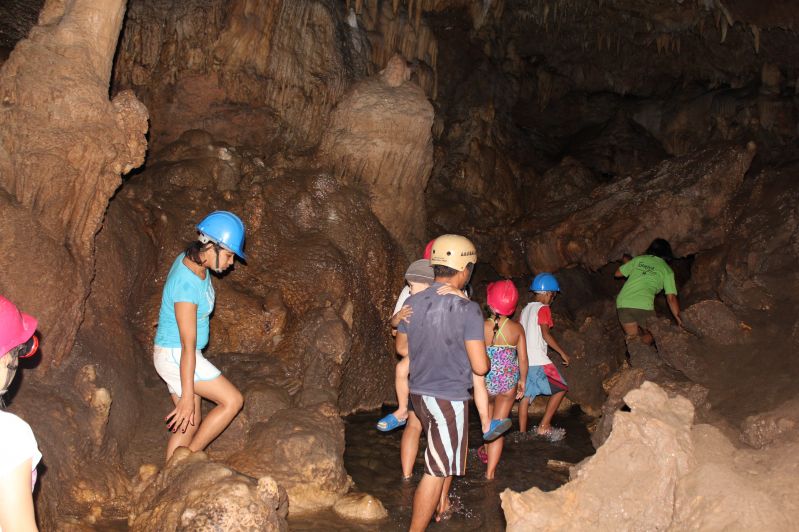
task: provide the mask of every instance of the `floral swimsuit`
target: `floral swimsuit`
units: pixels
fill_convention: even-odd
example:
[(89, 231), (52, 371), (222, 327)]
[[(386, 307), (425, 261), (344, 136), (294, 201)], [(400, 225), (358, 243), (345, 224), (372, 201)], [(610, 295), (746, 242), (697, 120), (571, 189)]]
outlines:
[[(505, 318), (494, 337), (491, 345), (487, 347), (487, 352), (491, 364), (491, 368), (489, 372), (485, 377), (487, 390), (490, 395), (498, 395), (506, 392), (516, 387), (520, 377), (520, 371), (518, 361), (516, 346), (509, 345), (502, 331), (502, 327), (507, 323), (508, 318)], [(494, 343), (500, 334), (504, 343), (499, 345)]]

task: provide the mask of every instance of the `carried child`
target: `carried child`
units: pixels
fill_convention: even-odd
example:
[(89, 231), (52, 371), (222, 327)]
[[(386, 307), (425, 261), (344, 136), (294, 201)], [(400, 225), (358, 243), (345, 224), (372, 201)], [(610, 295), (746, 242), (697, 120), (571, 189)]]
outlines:
[(569, 366), (570, 358), (553, 336), (550, 329), (554, 326), (550, 305), (560, 291), (558, 280), (549, 272), (536, 275), (529, 289), (535, 293), (535, 299), (523, 309), (520, 320), (525, 332), (529, 368), (523, 397), (518, 410), (520, 431), (526, 433), (529, 403), (539, 395), (550, 395), (546, 408), (545, 413), (538, 426), (534, 428), (537, 435), (552, 441), (557, 441), (565, 437), (565, 429), (551, 426), (551, 421), (568, 389), (567, 383), (546, 353), (549, 346), (561, 356), (564, 366)]

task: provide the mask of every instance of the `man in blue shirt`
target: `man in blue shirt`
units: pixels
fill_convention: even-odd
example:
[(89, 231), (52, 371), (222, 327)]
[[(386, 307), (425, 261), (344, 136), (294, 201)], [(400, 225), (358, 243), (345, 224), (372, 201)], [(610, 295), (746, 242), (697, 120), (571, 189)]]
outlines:
[(476, 250), (471, 241), (459, 235), (443, 235), (435, 240), (430, 261), (435, 273), (435, 282), (427, 289), (410, 297), (406, 302), (413, 312), (413, 320), (400, 322), (396, 339), (396, 349), (399, 354), (410, 358), (410, 385), (411, 401), (427, 435), (427, 448), (425, 452), (425, 473), (417, 488), (414, 498), (411, 531), (424, 530), (437, 508), (440, 515), (449, 508), (448, 494), (453, 475), (464, 476), (468, 446), (468, 403), (473, 374), (484, 375), (490, 370), (490, 363), (485, 350), (483, 317), (478, 304), (452, 294), (439, 295), (436, 290), (445, 284), (460, 290), (467, 284), (477, 260)]

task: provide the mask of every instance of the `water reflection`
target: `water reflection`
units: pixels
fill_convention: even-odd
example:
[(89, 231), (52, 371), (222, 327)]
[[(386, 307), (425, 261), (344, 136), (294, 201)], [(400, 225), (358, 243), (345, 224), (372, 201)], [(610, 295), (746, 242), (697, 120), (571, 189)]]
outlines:
[[(531, 433), (519, 434), (514, 418), (514, 426), (508, 434), (503, 454), (494, 481), (484, 479), (485, 466), (478, 460), (476, 450), (482, 441), (476, 410), (470, 413), (469, 455), (466, 476), (454, 479), (452, 494), (453, 511), (450, 519), (430, 526), (431, 530), (467, 531), (471, 530), (500, 531), (505, 529), (504, 516), (501, 509), (499, 495), (506, 487), (520, 492), (535, 486), (548, 492), (568, 481), (568, 473), (547, 468), (547, 461), (552, 459), (576, 463), (594, 452), (579, 409), (575, 408), (567, 416), (557, 415), (553, 424), (567, 428), (566, 439), (555, 444), (535, 438)], [(383, 413), (373, 412), (346, 417), (346, 440), (345, 465), (356, 486), (356, 490), (369, 493), (380, 499), (388, 511), (390, 518), (378, 524), (366, 525), (344, 521), (330, 511), (299, 518), (289, 518), (289, 528), (293, 531), (317, 530), (350, 531), (407, 531), (410, 521), (413, 494), (424, 469), (423, 452), (425, 442), (423, 437), (412, 480), (406, 482), (401, 479), (399, 452), (402, 429), (389, 433), (381, 433), (374, 428), (377, 419), (390, 410), (386, 409)], [(530, 424), (536, 423), (538, 419), (532, 418)]]

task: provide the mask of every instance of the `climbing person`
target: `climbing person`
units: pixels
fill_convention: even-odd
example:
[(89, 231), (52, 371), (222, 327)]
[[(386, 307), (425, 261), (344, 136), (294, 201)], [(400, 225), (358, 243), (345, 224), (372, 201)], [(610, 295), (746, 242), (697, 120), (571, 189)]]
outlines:
[[(236, 256), (245, 261), (244, 251), (245, 227), (235, 214), (225, 211), (215, 211), (204, 218), (196, 227), (199, 237), (180, 254), (172, 264), (164, 286), (154, 347), (154, 364), (157, 372), (166, 383), (175, 407), (167, 414), (165, 421), (172, 434), (167, 444), (166, 459), (170, 458), (176, 448), (183, 446), (193, 451), (202, 450), (222, 432), (242, 408), (243, 399), (241, 394), (202, 353), (209, 340), (209, 319), (215, 303), (215, 294), (211, 280), (211, 272), (221, 274), (231, 267)], [(217, 404), (201, 421), (201, 397)]]
[(560, 286), (555, 276), (550, 273), (539, 273), (532, 281), (530, 289), (534, 294), (534, 300), (523, 309), (520, 320), (525, 332), (528, 362), (528, 369), (524, 392), (518, 411), (520, 432), (527, 432), (528, 406), (537, 395), (550, 395), (544, 415), (535, 430), (536, 434), (551, 441), (557, 441), (565, 437), (565, 430), (551, 425), (552, 419), (568, 389), (565, 380), (547, 355), (547, 350), (549, 346), (560, 355), (564, 366), (569, 366), (570, 358), (553, 336), (550, 330), (554, 325), (550, 308), (552, 302), (560, 291)]
[(449, 490), (453, 475), (465, 475), (468, 440), (468, 410), (469, 390), (473, 383), (472, 374), (483, 375), (489, 371), (489, 362), (485, 349), (482, 312), (476, 303), (452, 294), (439, 295), (436, 290), (446, 284), (460, 291), (467, 282), (477, 261), (477, 252), (471, 241), (459, 235), (444, 235), (436, 239), (432, 248), (431, 261), (435, 275), (435, 281), (430, 288), (410, 297), (407, 302), (413, 313), (412, 320), (400, 322), (395, 342), (397, 353), (410, 358), (410, 382), (411, 402), (427, 436), (427, 448), (425, 452), (425, 472), (417, 487), (414, 497), (410, 530), (425, 530), (435, 511), (437, 520), (446, 517), (450, 509)]
[(37, 477), (36, 467), (42, 457), (32, 430), (26, 422), (14, 414), (1, 410), (4, 406), (3, 397), (8, 391), (17, 371), (19, 359), (33, 356), (37, 351), (39, 343), (35, 333), (37, 325), (37, 319), (19, 311), (13, 303), (0, 295), (0, 531), (37, 531), (32, 493)]
[[(523, 397), (528, 367), (526, 341), (523, 327), (510, 319), (515, 312), (519, 297), (516, 287), (510, 279), (490, 283), (487, 288), (487, 306), (491, 315), (484, 325), (484, 333), (491, 369), (484, 377), (490, 400), (489, 414), (492, 419), (501, 420), (508, 418), (514, 402)], [(478, 457), (487, 465), (486, 478), (493, 479), (504, 447), (504, 436), (500, 436), (496, 439), (478, 448)]]
[(654, 305), (655, 296), (661, 291), (665, 292), (668, 305), (678, 325), (683, 326), (681, 317), (674, 273), (668, 263), (674, 257), (668, 240), (656, 238), (642, 255), (626, 260), (615, 272), (615, 278), (627, 278), (616, 299), (617, 315), (627, 339), (638, 337), (647, 345), (651, 345), (653, 341), (652, 333), (645, 327), (647, 319), (655, 316)]

